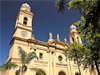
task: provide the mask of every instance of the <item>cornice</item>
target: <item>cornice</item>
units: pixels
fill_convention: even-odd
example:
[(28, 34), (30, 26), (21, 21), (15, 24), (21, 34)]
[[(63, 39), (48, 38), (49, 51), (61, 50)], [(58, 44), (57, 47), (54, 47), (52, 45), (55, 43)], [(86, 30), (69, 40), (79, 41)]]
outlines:
[(73, 34), (80, 34), (77, 32), (73, 32), (69, 34), (69, 36)]
[(23, 24), (19, 22), (16, 23), (26, 27), (32, 28), (32, 26), (28, 26)]
[(40, 45), (48, 47), (52, 47), (56, 49), (63, 50), (64, 51), (66, 49), (62, 48), (59, 48), (51, 44), (44, 42), (36, 40), (28, 39), (26, 39), (18, 37), (13, 37), (13, 38), (10, 43), (11, 46), (12, 44), (14, 41), (14, 40), (18, 40), (26, 42), (32, 44), (30, 43), (35, 43), (36, 45)]
[(24, 28), (17, 26), (14, 30), (13, 34), (14, 34), (17, 28), (23, 29), (31, 32), (33, 31), (25, 28)]
[(20, 10), (22, 12), (27, 14), (31, 16), (34, 16), (33, 13), (29, 12), (30, 11)]
[(34, 16), (32, 12), (27, 11), (23, 10), (19, 10), (17, 15), (16, 18), (17, 19), (19, 19), (19, 17), (18, 17), (21, 12), (24, 13), (25, 13), (31, 16)]
[(61, 41), (60, 41), (55, 40), (51, 42), (51, 44), (54, 43), (66, 46), (68, 47), (69, 45), (68, 44)]

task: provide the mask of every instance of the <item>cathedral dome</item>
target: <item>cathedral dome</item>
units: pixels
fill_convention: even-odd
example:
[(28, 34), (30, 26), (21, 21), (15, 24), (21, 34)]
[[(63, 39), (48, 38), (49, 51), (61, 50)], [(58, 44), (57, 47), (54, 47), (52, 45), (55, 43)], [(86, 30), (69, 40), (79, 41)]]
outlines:
[(70, 27), (70, 33), (74, 32), (78, 32), (77, 31), (76, 29), (77, 29), (75, 25), (74, 27), (73, 23)]
[(25, 7), (32, 8), (28, 5), (30, 4), (25, 3), (21, 5), (23, 6), (21, 7)]
[(72, 24), (70, 27), (70, 29), (77, 29), (75, 28), (77, 27)]

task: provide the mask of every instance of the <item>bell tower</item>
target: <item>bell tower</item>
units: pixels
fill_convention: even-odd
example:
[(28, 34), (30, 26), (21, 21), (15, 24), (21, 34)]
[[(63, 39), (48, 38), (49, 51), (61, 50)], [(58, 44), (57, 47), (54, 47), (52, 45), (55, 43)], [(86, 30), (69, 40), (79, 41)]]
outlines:
[(32, 23), (33, 13), (31, 12), (31, 8), (26, 2), (24, 5), (23, 3), (17, 15), (16, 19), (16, 23), (14, 31), (13, 37), (17, 37), (27, 39), (32, 39)]
[(31, 8), (26, 2), (24, 5), (23, 3), (17, 15), (16, 20), (15, 28), (13, 34), (13, 38), (10, 43), (11, 46), (9, 56), (7, 59), (7, 61), (15, 61), (16, 63), (16, 58), (20, 59), (19, 58), (18, 52), (19, 54), (18, 50), (19, 52), (18, 48), (19, 46), (23, 48), (24, 51), (25, 49), (26, 53), (29, 48), (27, 47), (30, 47), (26, 44), (29, 43), (27, 41), (36, 39), (34, 37), (34, 35), (32, 35), (32, 23), (33, 13), (31, 12)]
[(76, 26), (72, 25), (70, 27), (70, 34), (69, 35), (70, 43), (73, 43), (75, 41), (80, 43), (81, 45), (82, 43), (81, 38), (76, 29), (77, 29)]

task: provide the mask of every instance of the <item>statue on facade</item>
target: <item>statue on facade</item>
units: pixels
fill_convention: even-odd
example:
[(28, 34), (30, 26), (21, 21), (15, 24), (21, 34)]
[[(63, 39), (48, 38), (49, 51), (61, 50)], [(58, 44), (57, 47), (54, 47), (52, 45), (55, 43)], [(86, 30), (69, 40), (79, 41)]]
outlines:
[(49, 35), (49, 39), (52, 39), (52, 33), (50, 31)]
[(59, 36), (59, 34), (57, 34), (57, 41), (60, 41)]
[(67, 43), (67, 39), (65, 37), (64, 42)]

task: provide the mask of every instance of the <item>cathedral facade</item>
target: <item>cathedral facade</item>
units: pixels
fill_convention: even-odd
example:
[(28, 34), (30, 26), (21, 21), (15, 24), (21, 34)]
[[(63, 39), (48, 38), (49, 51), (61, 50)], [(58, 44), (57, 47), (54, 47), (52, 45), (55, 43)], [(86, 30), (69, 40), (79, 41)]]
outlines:
[[(17, 15), (15, 27), (13, 34), (13, 38), (10, 43), (11, 46), (8, 58), (7, 57), (7, 62), (9, 61), (15, 63), (20, 66), (21, 64), (19, 59), (20, 59), (18, 54), (19, 48), (18, 50), (19, 45), (25, 52), (29, 53), (30, 52), (34, 52), (32, 51), (36, 52), (36, 56), (37, 55), (39, 59), (37, 60), (35, 59), (30, 62), (30, 64), (28, 64), (28, 68), (30, 68), (32, 67), (41, 69), (45, 74), (43, 75), (76, 75), (78, 72), (78, 67), (76, 63), (74, 61), (67, 59), (66, 58), (64, 54), (64, 50), (69, 47), (69, 46), (66, 39), (64, 39), (65, 42), (60, 41), (58, 33), (57, 36), (57, 40), (54, 40), (52, 37), (52, 33), (49, 33), (49, 37), (48, 42), (44, 42), (36, 40), (32, 34), (32, 20), (34, 16), (35, 15), (31, 12), (31, 8), (26, 2), (24, 5), (23, 3)], [(75, 26), (73, 25), (71, 25), (70, 28), (70, 33), (69, 35), (70, 43), (73, 43), (73, 41), (78, 41), (81, 45), (82, 43), (80, 36), (77, 31)], [(8, 70), (4, 73), (1, 74), (3, 75), (21, 75), (15, 72), (20, 69), (19, 68), (21, 67), (18, 67), (10, 70)], [(94, 73), (92, 74), (89, 69), (83, 70), (81, 66), (80, 71), (81, 69), (81, 75), (95, 75)], [(38, 75), (37, 71), (31, 71), (30, 69), (26, 69), (28, 70), (23, 74), (26, 75)]]

